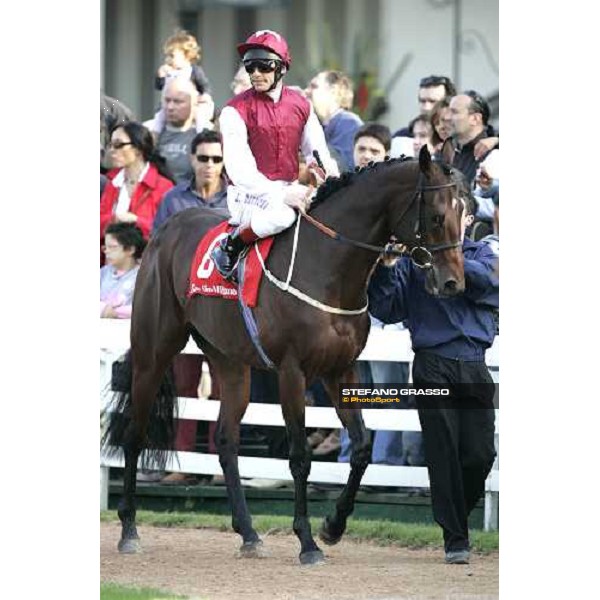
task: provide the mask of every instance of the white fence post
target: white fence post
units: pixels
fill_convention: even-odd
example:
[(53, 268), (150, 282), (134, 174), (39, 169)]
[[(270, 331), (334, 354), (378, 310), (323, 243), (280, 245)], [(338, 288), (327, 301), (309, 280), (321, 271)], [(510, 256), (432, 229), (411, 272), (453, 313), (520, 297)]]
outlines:
[[(497, 531), (499, 527), (499, 496), (497, 487), (498, 483), (494, 486), (490, 485), (486, 481), (486, 488), (484, 504), (484, 531)], [(496, 432), (494, 436), (494, 441), (496, 453), (496, 457), (492, 468), (491, 477), (497, 478), (499, 469), (499, 439), (498, 430), (496, 427)]]
[(100, 466), (100, 510), (102, 511), (108, 509), (109, 487), (109, 467)]
[(499, 522), (498, 507), (498, 502), (499, 496), (498, 492), (487, 491), (485, 492), (484, 515), (484, 531), (497, 531)]

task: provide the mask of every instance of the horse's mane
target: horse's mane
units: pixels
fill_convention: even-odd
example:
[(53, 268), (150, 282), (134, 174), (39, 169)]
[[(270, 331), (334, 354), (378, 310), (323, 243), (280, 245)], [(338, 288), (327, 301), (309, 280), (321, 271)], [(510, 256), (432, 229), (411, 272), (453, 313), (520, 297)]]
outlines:
[(380, 162), (370, 162), (368, 166), (364, 167), (356, 167), (354, 171), (343, 172), (340, 177), (328, 177), (325, 182), (319, 188), (316, 195), (311, 204), (309, 211), (322, 203), (338, 191), (353, 184), (357, 179), (361, 177), (366, 173), (370, 173), (391, 166), (389, 165), (415, 160), (402, 154), (399, 158), (389, 158)]

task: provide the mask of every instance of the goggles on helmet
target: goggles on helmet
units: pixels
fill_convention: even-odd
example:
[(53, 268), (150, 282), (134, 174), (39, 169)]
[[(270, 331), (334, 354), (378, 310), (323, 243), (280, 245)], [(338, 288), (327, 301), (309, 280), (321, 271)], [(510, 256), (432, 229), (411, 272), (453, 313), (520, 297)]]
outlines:
[(243, 64), (245, 69), (247, 73), (251, 75), (256, 70), (263, 74), (274, 72), (276, 69), (279, 61), (263, 59), (256, 59), (252, 60), (245, 60)]

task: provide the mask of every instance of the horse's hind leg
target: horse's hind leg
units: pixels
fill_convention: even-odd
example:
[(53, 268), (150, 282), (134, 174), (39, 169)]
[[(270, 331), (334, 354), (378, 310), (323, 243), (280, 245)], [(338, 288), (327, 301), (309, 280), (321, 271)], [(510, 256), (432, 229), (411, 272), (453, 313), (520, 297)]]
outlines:
[(289, 461), (290, 470), (294, 480), (295, 492), (295, 501), (293, 529), (300, 541), (301, 549), (299, 557), (301, 564), (318, 564), (324, 562), (324, 555), (317, 545), (313, 537), (308, 516), (307, 497), (307, 480), (310, 473), (311, 463), (311, 454), (307, 442), (305, 426), (305, 380), (304, 376), (296, 364), (283, 364), (279, 374), (280, 395), (283, 415), (285, 420), (290, 448)]
[(246, 410), (249, 400), (250, 371), (248, 367), (240, 363), (232, 363), (231, 360), (216, 352), (205, 349), (219, 376), (221, 399), (221, 406), (215, 432), (215, 442), (224, 476), (232, 512), (232, 528), (242, 537), (243, 543), (240, 549), (240, 557), (261, 557), (265, 556), (261, 540), (252, 525), (252, 519), (248, 509), (239, 474), (238, 457), (240, 438), (240, 423)]
[[(122, 535), (117, 548), (123, 553), (133, 553), (139, 551), (139, 539), (135, 523), (136, 510), (135, 501), (137, 464), (142, 448), (147, 444), (149, 448), (159, 448), (158, 455), (164, 462), (173, 428), (173, 407), (176, 397), (174, 385), (165, 379), (165, 373), (174, 356), (185, 347), (188, 336), (180, 311), (171, 294), (159, 289), (161, 302), (152, 302), (159, 286), (152, 280), (141, 279), (139, 274), (136, 295), (148, 302), (135, 304), (131, 327), (131, 351), (132, 377), (130, 419), (123, 444), (125, 458), (124, 481), (124, 492), (117, 511), (122, 524)], [(152, 423), (150, 429), (151, 411), (156, 402), (156, 410), (152, 415)], [(162, 314), (157, 314), (160, 305)]]
[[(176, 399), (174, 383), (171, 377), (164, 377), (172, 358), (185, 346), (185, 334), (182, 330), (179, 344), (162, 348), (154, 354), (152, 346), (141, 346), (144, 350), (135, 352), (136, 345), (132, 346), (132, 361), (131, 416), (123, 445), (125, 462), (124, 475), (124, 492), (118, 506), (118, 513), (122, 526), (122, 532), (118, 547), (120, 553), (134, 553), (139, 551), (140, 547), (135, 521), (136, 513), (135, 496), (138, 459), (144, 445), (148, 444), (153, 448), (160, 437), (159, 447), (168, 446), (167, 433), (173, 434), (172, 408)], [(158, 420), (163, 421), (160, 425), (156, 423), (149, 429), (152, 405), (156, 402), (160, 404)], [(168, 423), (168, 433), (161, 429)], [(141, 352), (148, 353), (148, 356), (140, 356)], [(165, 452), (162, 459), (167, 458)]]
[(118, 543), (118, 552), (127, 554), (136, 553), (140, 550), (139, 537), (135, 523), (136, 513), (135, 499), (136, 487), (137, 462), (141, 448), (141, 442), (137, 438), (132, 427), (130, 427), (127, 434), (127, 438), (123, 445), (125, 464), (123, 480), (124, 490), (118, 505), (118, 515), (122, 526), (121, 537)]
[(323, 378), (324, 385), (343, 425), (347, 428), (351, 442), (351, 455), (350, 462), (351, 468), (349, 478), (336, 503), (336, 509), (334, 514), (324, 519), (319, 535), (320, 539), (328, 545), (334, 545), (340, 540), (345, 530), (348, 516), (353, 512), (356, 494), (365, 471), (371, 459), (371, 445), (369, 432), (366, 430), (360, 409), (346, 409), (338, 407), (337, 395), (339, 394), (339, 381), (357, 383), (357, 379), (353, 370), (349, 370), (343, 378), (335, 377)]
[(135, 500), (137, 469), (137, 463), (142, 449), (146, 441), (146, 432), (148, 428), (149, 412), (154, 401), (166, 368), (166, 364), (152, 368), (133, 367), (131, 419), (123, 443), (123, 448), (125, 461), (124, 476), (124, 491), (118, 506), (118, 513), (122, 526), (122, 532), (118, 547), (120, 553), (135, 553), (139, 551), (139, 538), (135, 524), (136, 510)]

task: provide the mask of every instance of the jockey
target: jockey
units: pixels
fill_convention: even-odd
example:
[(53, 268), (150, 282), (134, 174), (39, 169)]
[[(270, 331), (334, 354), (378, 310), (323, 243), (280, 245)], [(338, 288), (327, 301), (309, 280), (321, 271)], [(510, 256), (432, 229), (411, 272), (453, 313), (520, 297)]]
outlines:
[[(227, 279), (232, 279), (240, 252), (246, 246), (260, 238), (273, 235), (287, 228), (296, 220), (295, 209), (305, 211), (313, 188), (297, 183), (299, 172), (299, 150), (304, 155), (313, 182), (318, 186), (328, 176), (339, 176), (338, 169), (327, 148), (323, 130), (309, 101), (297, 90), (283, 85), (283, 77), (290, 68), (291, 60), (286, 40), (274, 31), (264, 30), (256, 32), (237, 48), (253, 87), (232, 98), (222, 110), (219, 121), (223, 140), (224, 161), (227, 174), (232, 183), (228, 189), (228, 206), (231, 216), (229, 223), (238, 226), (212, 251), (212, 258), (219, 272)], [(318, 166), (313, 157), (313, 150), (317, 150), (326, 172)]]

